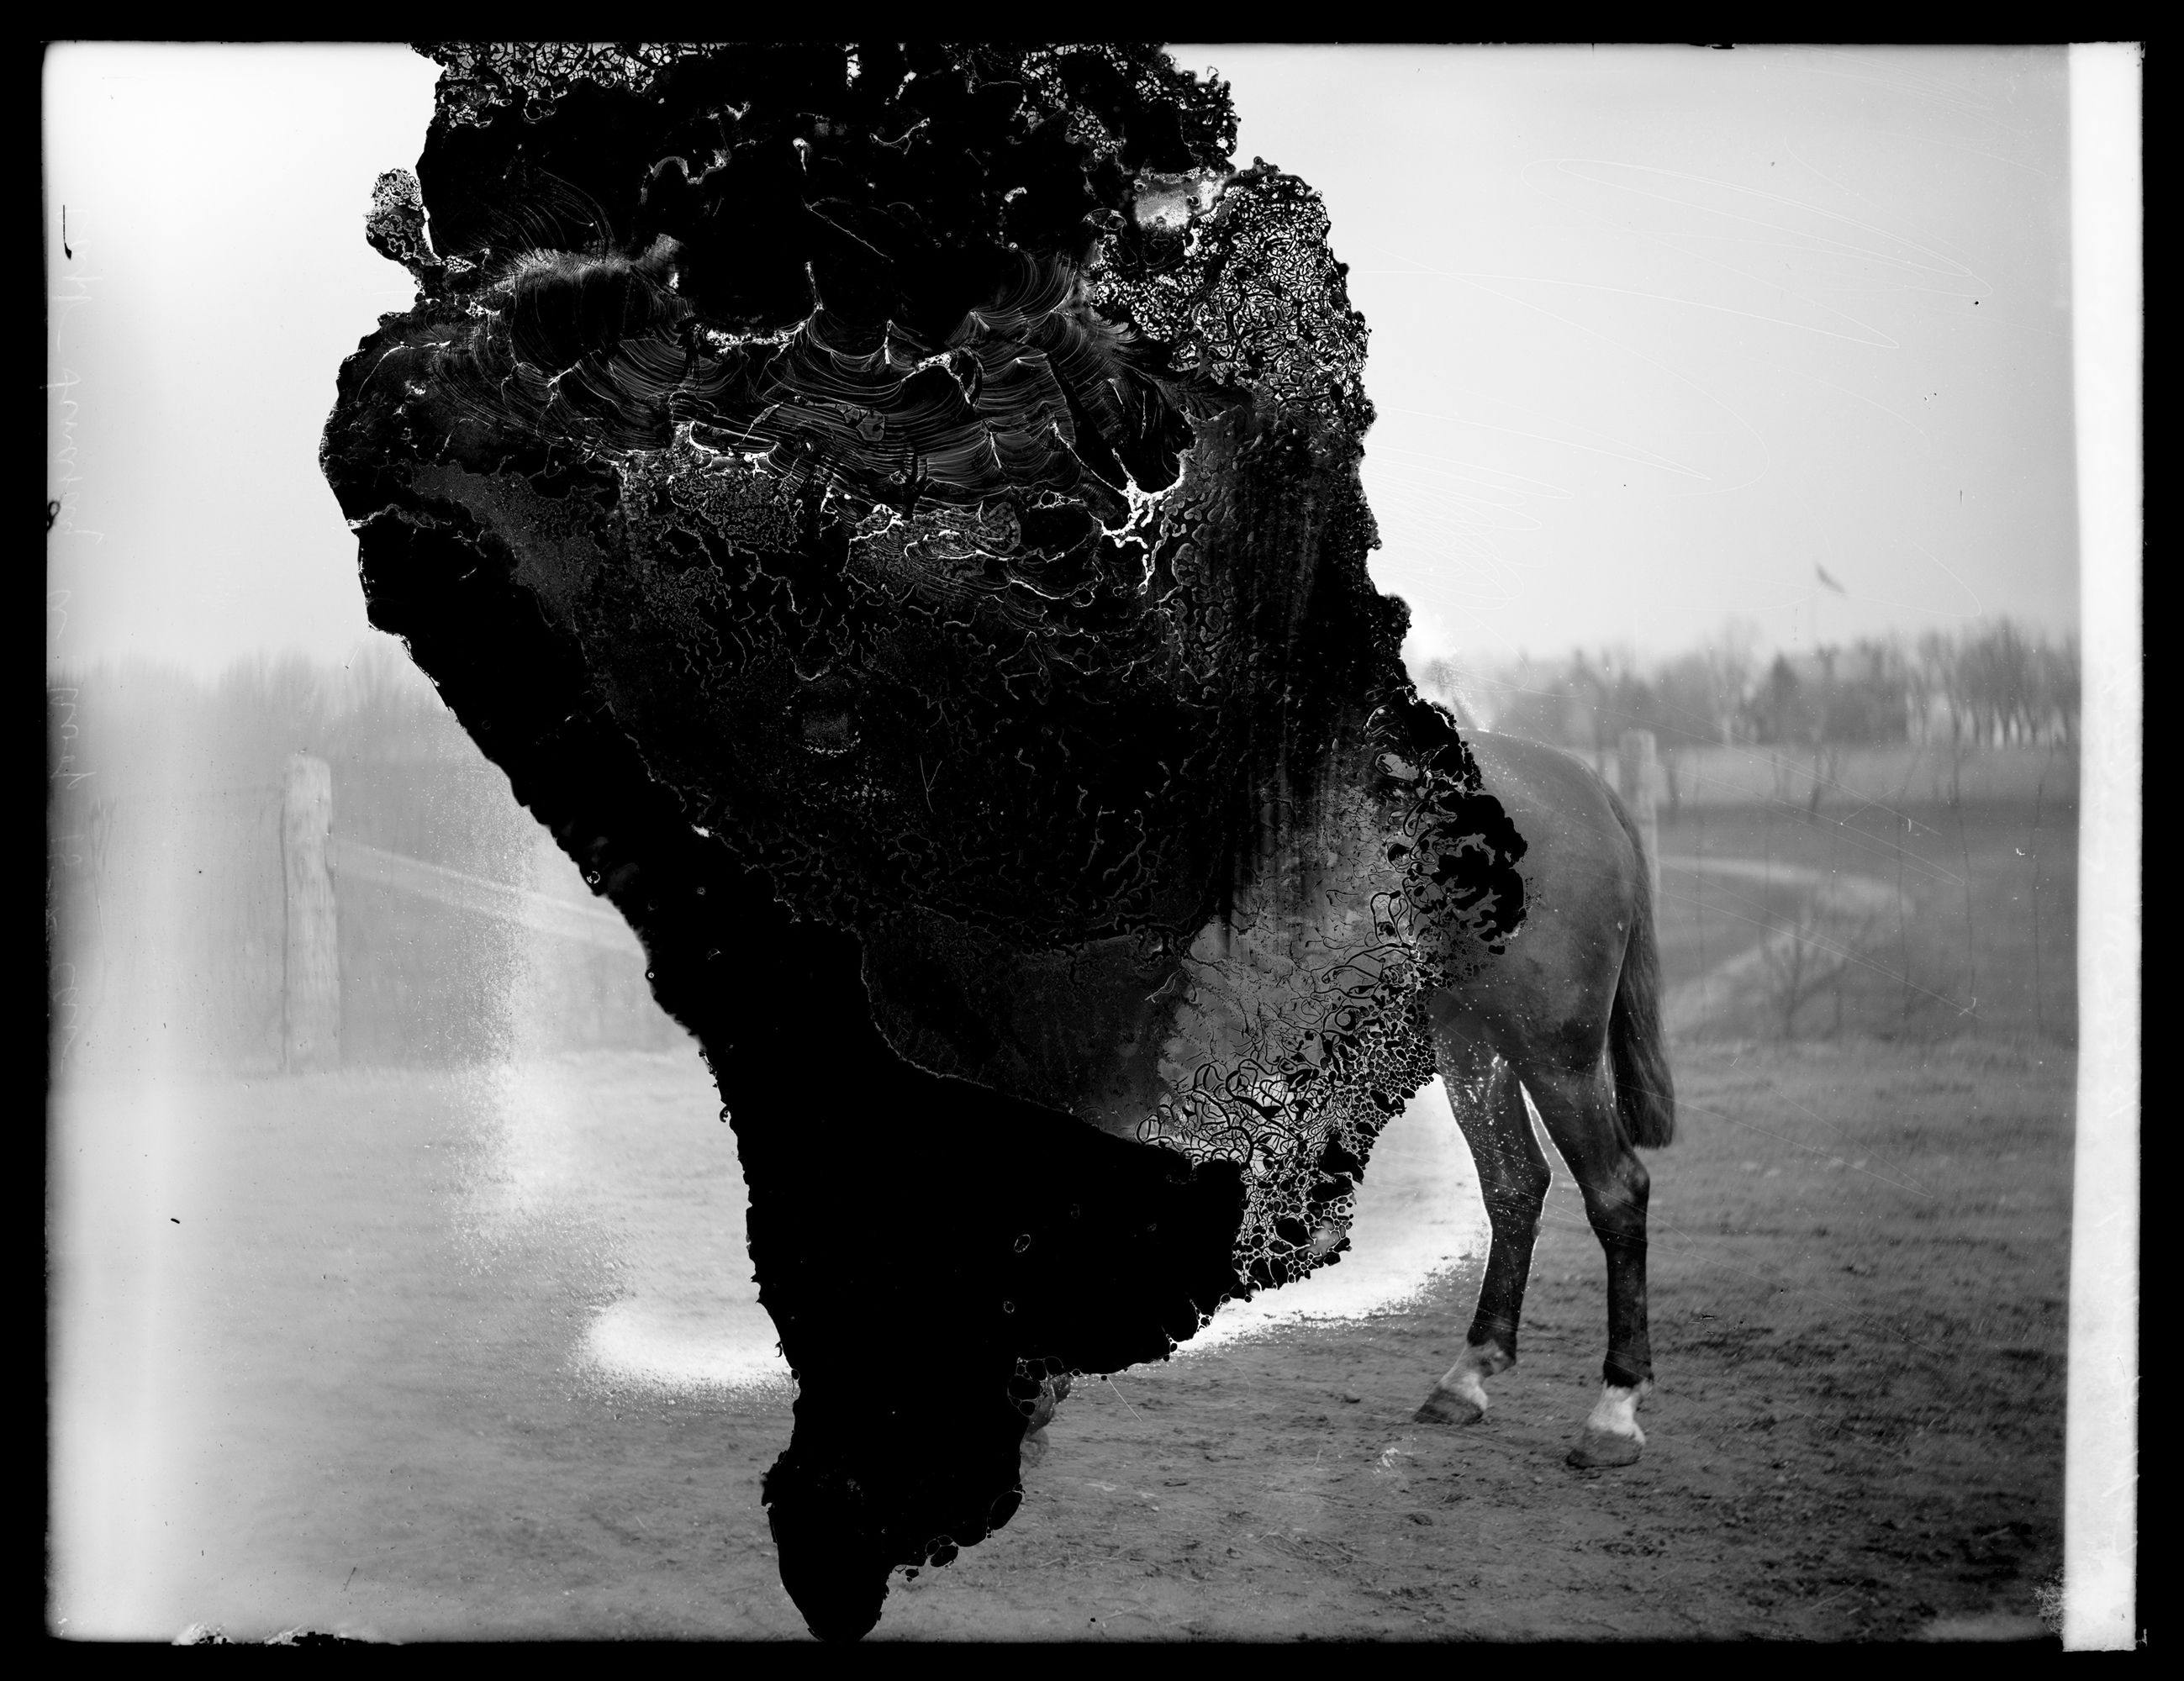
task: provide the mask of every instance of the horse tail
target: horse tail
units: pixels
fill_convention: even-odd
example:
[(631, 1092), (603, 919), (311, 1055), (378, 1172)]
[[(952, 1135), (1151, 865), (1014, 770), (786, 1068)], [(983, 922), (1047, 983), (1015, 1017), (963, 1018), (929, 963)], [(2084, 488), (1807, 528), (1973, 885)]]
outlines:
[(1609, 802), (1638, 860), (1631, 929), (1618, 977), (1609, 1023), (1609, 1044), (1619, 1117), (1630, 1144), (1648, 1148), (1663, 1147), (1672, 1142), (1674, 1123), (1674, 1094), (1661, 1016), (1662, 987), (1648, 859), (1635, 823), (1620, 799), (1609, 790)]

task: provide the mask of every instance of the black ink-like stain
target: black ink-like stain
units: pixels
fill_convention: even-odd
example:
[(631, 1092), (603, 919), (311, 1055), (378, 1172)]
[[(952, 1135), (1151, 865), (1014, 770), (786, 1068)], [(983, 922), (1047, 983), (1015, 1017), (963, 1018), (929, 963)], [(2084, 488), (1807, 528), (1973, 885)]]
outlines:
[(1153, 48), (879, 47), (431, 48), (443, 71), (418, 174), (381, 178), (366, 236), (420, 287), (343, 366), (322, 464), (355, 530), (373, 622), (403, 638), (472, 735), (644, 940), (660, 1002), (700, 1039), (738, 1132), (760, 1291), (800, 1384), (794, 1439), (764, 1483), (784, 1583), (816, 1633), (860, 1635), (877, 1619), (891, 1567), (945, 1561), (1014, 1513), (1027, 1430), (1043, 1428), (1072, 1374), (1162, 1358), (1220, 1304), (1335, 1259), (1373, 1134), (1434, 1072), (1423, 999), (1518, 929), (1523, 846), (1445, 714), (1417, 699), (1398, 657), (1407, 613), (1366, 576), (1375, 529), (1359, 487), (1364, 342), (1316, 194), (1265, 164), (1233, 172), (1228, 89), (1180, 73)]

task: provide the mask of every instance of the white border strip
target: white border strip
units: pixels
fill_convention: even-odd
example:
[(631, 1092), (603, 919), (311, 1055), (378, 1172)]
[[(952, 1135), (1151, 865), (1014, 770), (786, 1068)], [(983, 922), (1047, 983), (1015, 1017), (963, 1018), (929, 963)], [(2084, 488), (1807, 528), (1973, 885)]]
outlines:
[(2079, 948), (2080, 1048), (2070, 1311), (2064, 1641), (2066, 1650), (2126, 1650), (2135, 1644), (2139, 1276), (2140, 949), (2142, 710), (2142, 47), (2110, 42), (2070, 48), (2073, 320), (2084, 676)]

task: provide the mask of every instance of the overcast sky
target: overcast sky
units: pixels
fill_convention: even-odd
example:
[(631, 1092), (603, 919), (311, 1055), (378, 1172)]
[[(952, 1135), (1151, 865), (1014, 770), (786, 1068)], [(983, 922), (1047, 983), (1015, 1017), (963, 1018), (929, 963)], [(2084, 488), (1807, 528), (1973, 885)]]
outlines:
[[(1669, 653), (1740, 615), (1780, 647), (1861, 634), (1949, 627), (2003, 612), (2052, 631), (2075, 624), (2065, 56), (2061, 50), (1279, 49), (1181, 46), (1177, 59), (1234, 81), (1245, 162), (1261, 155), (1320, 188), (1373, 341), (1367, 487), (1384, 538), (1375, 576), (1412, 603), (1421, 650), (1481, 659), (1621, 643)], [(409, 307), (409, 277), (364, 244), (361, 219), (377, 172), (415, 163), (430, 112), (434, 67), (398, 47), (57, 47), (46, 62), (49, 492), (64, 508), (49, 544), (49, 654), (64, 660), (144, 654), (209, 671), (242, 654), (290, 648), (338, 658), (368, 635), (349, 535), (315, 460), (337, 366), (382, 312)]]

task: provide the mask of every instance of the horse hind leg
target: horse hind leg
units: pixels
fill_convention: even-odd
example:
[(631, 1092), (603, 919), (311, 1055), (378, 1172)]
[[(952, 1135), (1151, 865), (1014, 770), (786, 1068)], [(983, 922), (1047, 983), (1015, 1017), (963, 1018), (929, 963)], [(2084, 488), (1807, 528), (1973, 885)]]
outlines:
[(1479, 1422), (1489, 1408), (1485, 1381), (1514, 1364), (1524, 1293), (1551, 1172), (1534, 1136), (1521, 1090), (1508, 1063), (1482, 1050), (1442, 1054), (1442, 1073), (1458, 1121), (1473, 1157), (1492, 1233), (1485, 1272), (1466, 1346), (1414, 1416), (1418, 1422), (1464, 1425)]
[(1607, 1278), (1608, 1352), (1603, 1366), (1603, 1389), (1568, 1461), (1576, 1467), (1618, 1467), (1637, 1462), (1646, 1442), (1635, 1415), (1652, 1387), (1646, 1298), (1646, 1265), (1648, 1174), (1619, 1126), (1604, 1070), (1596, 1066), (1580, 1074), (1556, 1071), (1529, 1073), (1524, 1080), (1553, 1143), (1580, 1187), (1590, 1223), (1606, 1255)]

